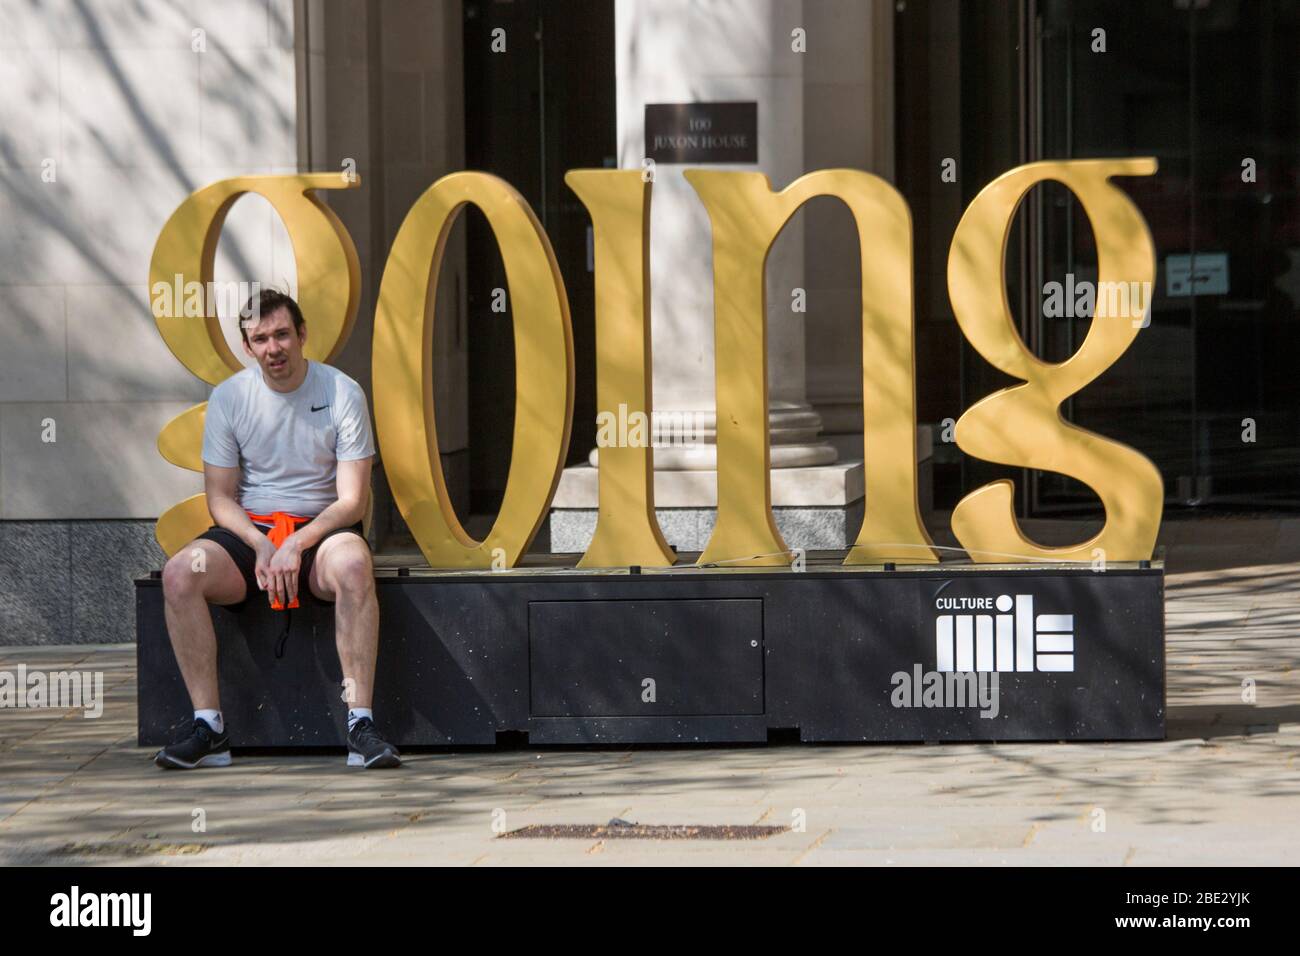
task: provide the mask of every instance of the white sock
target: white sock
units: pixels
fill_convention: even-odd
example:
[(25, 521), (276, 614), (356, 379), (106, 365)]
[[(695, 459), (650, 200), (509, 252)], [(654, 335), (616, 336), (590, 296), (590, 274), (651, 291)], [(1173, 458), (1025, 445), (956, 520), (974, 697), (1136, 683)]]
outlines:
[(219, 734), (224, 731), (224, 721), (220, 711), (212, 709), (203, 709), (194, 711), (195, 717), (203, 719), (212, 729), (215, 732)]
[(350, 708), (348, 712), (348, 731), (350, 732), (358, 721), (363, 718), (369, 718), (373, 723), (373, 713), (371, 708)]

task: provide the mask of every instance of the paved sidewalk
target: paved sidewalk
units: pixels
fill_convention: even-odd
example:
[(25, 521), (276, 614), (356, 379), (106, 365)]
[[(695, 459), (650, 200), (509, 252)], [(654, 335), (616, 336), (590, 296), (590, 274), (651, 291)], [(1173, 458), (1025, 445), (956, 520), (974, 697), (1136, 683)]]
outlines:
[[(0, 668), (103, 670), (106, 701), (102, 718), (85, 720), (78, 711), (0, 709), (0, 863), (227, 864), (680, 864), (1295, 864), (1300, 851), (1300, 562), (1168, 577), (1169, 740), (1134, 744), (1033, 744), (478, 752), (412, 756), (399, 773), (349, 773), (341, 757), (243, 757), (231, 769), (166, 774), (150, 764), (152, 750), (135, 747), (134, 646), (0, 648)], [(794, 829), (753, 840), (496, 839), (497, 831), (535, 824), (603, 824), (616, 817), (641, 824), (774, 824)], [(1255, 703), (1243, 703), (1243, 679), (1254, 680)]]

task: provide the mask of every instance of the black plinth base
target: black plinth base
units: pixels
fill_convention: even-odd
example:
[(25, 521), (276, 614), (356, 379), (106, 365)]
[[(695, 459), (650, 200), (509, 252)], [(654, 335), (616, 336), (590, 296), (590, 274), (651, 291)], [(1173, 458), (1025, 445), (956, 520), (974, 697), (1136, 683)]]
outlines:
[[(947, 567), (897, 571), (820, 569), (810, 563), (808, 570), (689, 570), (639, 574), (518, 571), (496, 573), (377, 575), (381, 628), (374, 711), (382, 731), (399, 746), (495, 744), (500, 736), (542, 744), (805, 742), (1161, 739), (1165, 717), (1163, 571), (1158, 568), (1091, 569)], [(295, 611), (282, 659), (274, 655), (284, 617), (253, 600), (240, 616), (216, 607), (222, 706), (236, 747), (341, 747), (345, 714), (331, 608), (317, 604)], [(189, 702), (165, 630), (160, 580), (142, 578), (137, 583), (140, 744), (164, 744), (192, 720)]]

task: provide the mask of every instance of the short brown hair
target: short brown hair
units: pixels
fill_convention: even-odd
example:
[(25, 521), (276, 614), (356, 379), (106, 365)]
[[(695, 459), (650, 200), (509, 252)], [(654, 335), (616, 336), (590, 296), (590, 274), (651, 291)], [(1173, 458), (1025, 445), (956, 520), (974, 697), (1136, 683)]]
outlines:
[(269, 315), (281, 307), (286, 308), (290, 314), (297, 334), (301, 335), (305, 320), (299, 305), (291, 296), (276, 289), (264, 289), (252, 296), (240, 313), (239, 325), (242, 339), (248, 345), (247, 327), (250, 323), (255, 324), (261, 317)]

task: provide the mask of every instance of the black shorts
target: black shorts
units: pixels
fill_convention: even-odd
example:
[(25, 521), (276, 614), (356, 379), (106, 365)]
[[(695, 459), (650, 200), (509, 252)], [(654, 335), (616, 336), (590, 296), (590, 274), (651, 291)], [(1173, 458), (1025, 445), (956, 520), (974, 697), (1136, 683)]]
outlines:
[[(220, 545), (231, 557), (244, 578), (246, 589), (245, 600), (232, 604), (222, 605), (237, 613), (244, 608), (250, 595), (262, 593), (255, 576), (256, 552), (236, 535), (225, 528), (214, 526), (199, 535), (199, 539), (210, 540)], [(359, 522), (349, 527), (338, 528), (327, 533), (318, 544), (302, 552), (298, 582), (298, 597), (300, 605), (308, 600), (324, 604), (335, 603), (320, 599), (310, 592), (310, 576), (317, 550), (322, 542), (334, 535), (354, 531), (364, 542), (363, 524)], [(270, 527), (254, 524), (265, 534), (270, 531)]]

